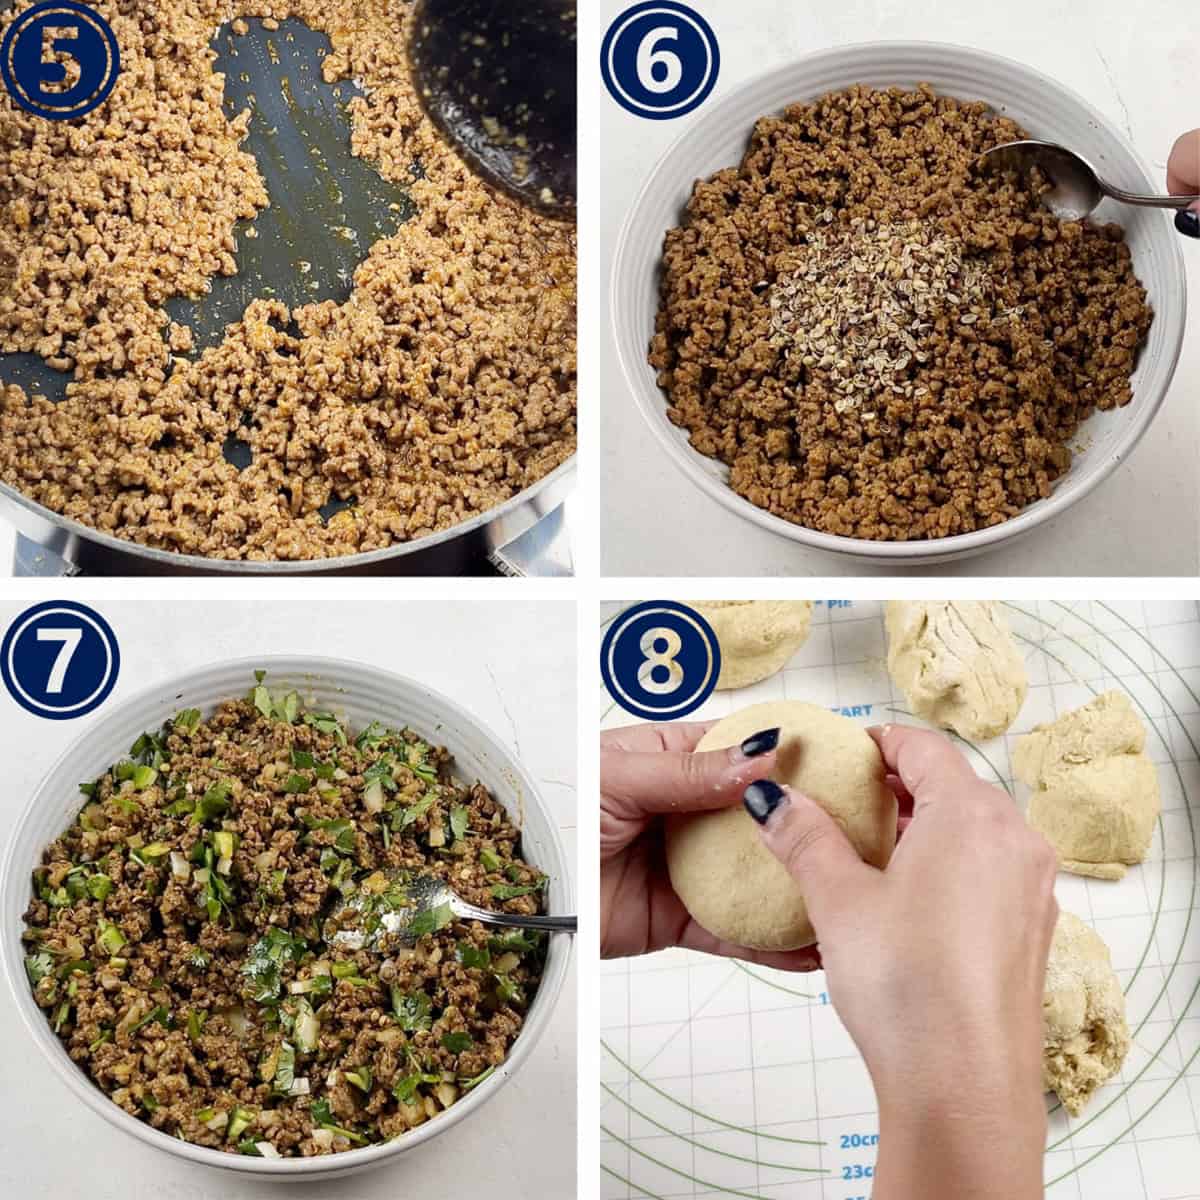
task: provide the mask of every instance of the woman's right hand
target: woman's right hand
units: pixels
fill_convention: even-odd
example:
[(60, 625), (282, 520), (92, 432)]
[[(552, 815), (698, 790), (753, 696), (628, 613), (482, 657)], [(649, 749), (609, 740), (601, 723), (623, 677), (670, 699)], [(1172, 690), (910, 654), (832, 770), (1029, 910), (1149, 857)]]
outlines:
[[(1167, 165), (1167, 183), (1169, 194), (1176, 195), (1200, 194), (1200, 128), (1179, 136), (1172, 149)], [(1200, 202), (1196, 202), (1188, 208), (1177, 213), (1175, 223), (1178, 230), (1188, 236), (1200, 239)]]
[[(763, 783), (748, 788), (746, 807), (761, 824), (765, 845), (783, 862), (802, 889), (817, 936), (831, 1000), (863, 1055), (877, 1092), (881, 1125), (875, 1199), (917, 1196), (1016, 1200), (1041, 1195), (1041, 1163), (1046, 1124), (1042, 1093), (1042, 1006), (1045, 970), (1058, 909), (1053, 894), (1056, 854), (1002, 791), (983, 782), (948, 739), (931, 731), (891, 724), (873, 732), (903, 808), (911, 801), (912, 815), (886, 870), (866, 865), (826, 810), (804, 796)], [(939, 1161), (938, 1185), (927, 1184), (930, 1161)]]

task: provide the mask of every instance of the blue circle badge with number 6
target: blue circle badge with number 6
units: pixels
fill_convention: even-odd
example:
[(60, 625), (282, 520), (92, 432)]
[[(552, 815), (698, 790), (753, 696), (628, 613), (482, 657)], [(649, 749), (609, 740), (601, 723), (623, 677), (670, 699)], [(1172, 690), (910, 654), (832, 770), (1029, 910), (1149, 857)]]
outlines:
[(715, 634), (705, 618), (685, 605), (667, 600), (639, 604), (618, 616), (603, 639), (601, 668), (604, 682), (615, 702), (633, 715), (656, 721), (677, 720), (696, 710), (714, 690), (720, 671), (720, 648)]
[(14, 101), (29, 113), (51, 120), (65, 120), (80, 117), (97, 108), (111, 93), (120, 71), (120, 53), (116, 37), (107, 22), (94, 10), (74, 0), (47, 0), (28, 9), (11, 24), (0, 48), (0, 76)]
[(611, 95), (623, 107), (638, 116), (660, 120), (676, 118), (694, 110), (708, 97), (717, 80), (721, 58), (716, 38), (709, 24), (695, 10), (673, 0), (648, 0), (626, 10), (609, 28), (602, 45), (602, 77)]
[(48, 719), (69, 720), (84, 716), (99, 707), (113, 691), (121, 667), (116, 637), (108, 623), (96, 612), (83, 605), (67, 601), (53, 601), (33, 606), (11, 624), (0, 648), (0, 665), (4, 683), (14, 700), (32, 714)]

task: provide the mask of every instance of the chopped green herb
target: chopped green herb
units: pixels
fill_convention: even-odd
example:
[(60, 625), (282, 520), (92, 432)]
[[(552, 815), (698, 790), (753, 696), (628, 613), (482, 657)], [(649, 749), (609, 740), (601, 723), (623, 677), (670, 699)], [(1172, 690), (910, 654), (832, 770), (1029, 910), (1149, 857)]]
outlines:
[(480, 861), (486, 871), (491, 872), (502, 870), (502, 860), (490, 849), (485, 848), (480, 851)]
[(193, 1010), (189, 1012), (187, 1023), (187, 1030), (189, 1038), (193, 1041), (198, 1041), (202, 1035), (204, 1025), (208, 1017), (208, 1013), (203, 1010)]
[(169, 1027), (170, 1014), (168, 1009), (162, 1005), (157, 1005), (139, 1021), (129, 1028), (128, 1032), (132, 1034), (150, 1023), (157, 1023), (165, 1029)]
[(275, 1059), (275, 1066), (272, 1083), (273, 1090), (276, 1094), (285, 1095), (290, 1095), (295, 1079), (294, 1069), (295, 1065), (295, 1049), (286, 1041), (282, 1041), (279, 1047)]
[(418, 914), (410, 923), (410, 932), (413, 937), (419, 937), (433, 933), (445, 927), (454, 921), (454, 914), (449, 904), (442, 904)]
[(307, 950), (307, 943), (303, 938), (294, 937), (284, 930), (273, 926), (251, 947), (241, 972), (250, 982), (250, 997), (258, 1003), (268, 1003), (278, 998), (282, 984), (282, 969), (289, 962), (298, 962)]
[(150, 766), (140, 765), (135, 768), (132, 780), (135, 788), (138, 791), (144, 790), (153, 784), (158, 777), (158, 771)]
[(469, 810), (462, 806), (454, 806), (450, 814), (450, 826), (453, 837), (456, 841), (462, 839), (467, 831), (469, 824)]
[(211, 957), (207, 951), (198, 946), (196, 946), (188, 953), (187, 960), (189, 967), (196, 970), (206, 970), (211, 963)]
[(273, 707), (269, 691), (260, 681), (252, 693), (252, 701), (256, 709), (260, 712), (262, 716), (270, 720), (272, 716)]
[(491, 957), (488, 948), (479, 948), (464, 942), (457, 947), (457, 953), (458, 961), (464, 966), (469, 968), (488, 969), (491, 964)]
[(432, 1000), (424, 991), (418, 991), (412, 994), (403, 994), (397, 986), (392, 986), (391, 993), (393, 1011), (402, 1030), (412, 1032), (429, 1029), (432, 1024)]
[(194, 824), (203, 824), (216, 817), (223, 815), (229, 807), (229, 797), (232, 789), (228, 782), (222, 780), (214, 784), (206, 791), (194, 810), (192, 819)]
[(201, 710), (194, 708), (181, 711), (176, 715), (172, 723), (175, 730), (182, 731), (194, 730), (201, 721)]
[(284, 791), (289, 794), (300, 793), (308, 791), (312, 786), (312, 781), (309, 777), (293, 773), (288, 778), (284, 786)]
[(291, 752), (291, 762), (294, 767), (305, 769), (311, 769), (315, 767), (316, 761), (313, 755), (309, 752), (293, 748)]
[(315, 712), (304, 713), (304, 723), (323, 733), (334, 736), (342, 746), (347, 745), (347, 738), (340, 724), (332, 714)]
[(494, 1074), (496, 1067), (490, 1066), (478, 1075), (470, 1079), (459, 1082), (464, 1092), (469, 1091), (483, 1082)]
[(392, 1094), (399, 1102), (410, 1106), (414, 1103), (418, 1088), (422, 1084), (435, 1084), (441, 1082), (441, 1076), (436, 1074), (430, 1074), (415, 1072), (397, 1081), (392, 1090)]
[(366, 1145), (369, 1141), (362, 1135), (335, 1123), (328, 1099), (322, 1098), (313, 1102), (310, 1107), (310, 1114), (314, 1124), (321, 1128), (328, 1129), (336, 1135), (342, 1136), (357, 1145)]
[(516, 885), (494, 884), (491, 889), (492, 897), (502, 902), (537, 893), (541, 890), (540, 886), (534, 885)]
[(464, 1032), (450, 1032), (443, 1035), (441, 1039), (442, 1046), (448, 1051), (455, 1054), (459, 1054), (469, 1049), (474, 1045), (474, 1041), (470, 1035)]
[(538, 948), (542, 942), (539, 934), (528, 934), (520, 930), (512, 930), (489, 939), (489, 947), (494, 953), (499, 954), (511, 952), (519, 955)]
[(524, 1004), (524, 994), (520, 986), (507, 975), (499, 974), (496, 976), (497, 986), (497, 993), (501, 1001), (508, 1003)]
[(404, 829), (426, 815), (437, 799), (436, 793), (430, 791), (422, 799), (407, 807), (395, 810), (392, 815), (392, 827), (394, 831), (399, 831)]

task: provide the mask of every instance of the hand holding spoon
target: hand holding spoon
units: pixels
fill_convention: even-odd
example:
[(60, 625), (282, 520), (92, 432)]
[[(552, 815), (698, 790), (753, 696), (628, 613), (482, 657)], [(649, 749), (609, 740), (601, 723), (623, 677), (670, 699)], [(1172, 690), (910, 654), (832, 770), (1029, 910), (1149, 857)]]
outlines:
[(1086, 159), (1061, 145), (1037, 140), (1023, 140), (1004, 144), (986, 151), (982, 157), (985, 162), (1000, 169), (1025, 173), (1036, 166), (1053, 186), (1040, 198), (1053, 214), (1063, 220), (1082, 220), (1094, 210), (1105, 197), (1130, 205), (1184, 210), (1200, 199), (1200, 195), (1144, 195), (1128, 192), (1104, 181)]

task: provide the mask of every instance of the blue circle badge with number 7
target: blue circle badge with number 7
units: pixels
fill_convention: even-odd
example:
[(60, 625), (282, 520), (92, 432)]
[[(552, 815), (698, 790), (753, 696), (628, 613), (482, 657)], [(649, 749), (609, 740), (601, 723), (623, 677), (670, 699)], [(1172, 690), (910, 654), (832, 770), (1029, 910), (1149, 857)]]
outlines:
[(12, 23), (0, 46), (0, 77), (14, 101), (30, 114), (52, 120), (65, 120), (83, 116), (97, 108), (111, 94), (120, 70), (120, 50), (112, 28), (96, 11), (74, 0), (48, 0), (25, 11)]
[(716, 37), (708, 23), (695, 10), (673, 0), (650, 0), (632, 6), (613, 22), (603, 40), (601, 55), (602, 77), (612, 97), (634, 115), (660, 120), (672, 119), (693, 111), (709, 96), (717, 80), (721, 60)]
[(116, 636), (106, 620), (87, 606), (67, 601), (53, 601), (34, 606), (20, 615), (9, 628), (0, 647), (0, 668), (6, 688), (18, 704), (37, 716), (58, 721), (80, 718), (96, 709), (110, 696), (119, 675), (120, 658)]
[(604, 683), (615, 702), (633, 715), (656, 721), (677, 720), (698, 709), (714, 690), (720, 671), (721, 656), (718, 641), (710, 625), (697, 611), (677, 602), (658, 601), (639, 604), (619, 615), (603, 638), (601, 667)]

